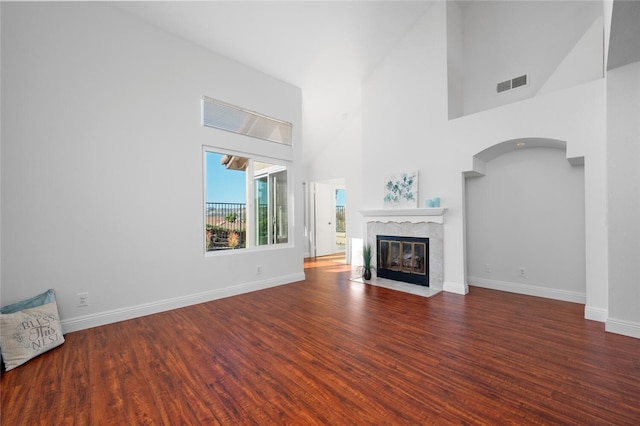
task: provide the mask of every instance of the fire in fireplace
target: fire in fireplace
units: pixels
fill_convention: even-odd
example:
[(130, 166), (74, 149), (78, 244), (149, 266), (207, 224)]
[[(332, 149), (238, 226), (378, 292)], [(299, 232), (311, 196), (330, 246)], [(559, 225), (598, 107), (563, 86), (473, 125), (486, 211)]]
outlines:
[(423, 286), (429, 286), (429, 238), (407, 237), (380, 235), (376, 235), (377, 255), (377, 262), (376, 271), (378, 277), (383, 278), (411, 283)]

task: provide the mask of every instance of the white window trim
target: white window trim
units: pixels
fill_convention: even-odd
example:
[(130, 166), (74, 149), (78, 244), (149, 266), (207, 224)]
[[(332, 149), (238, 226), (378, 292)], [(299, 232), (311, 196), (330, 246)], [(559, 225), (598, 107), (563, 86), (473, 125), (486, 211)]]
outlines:
[[(284, 159), (249, 153), (212, 145), (202, 145), (202, 168), (202, 202), (201, 206), (202, 216), (202, 228), (201, 235), (205, 257), (232, 255), (243, 253), (270, 250), (290, 249), (294, 246), (293, 239), (293, 215), (294, 211), (293, 206), (294, 202), (292, 179), (292, 162)], [(245, 180), (246, 194), (247, 223), (251, 223), (251, 226), (247, 226), (246, 247), (236, 250), (226, 250), (208, 251), (206, 237), (206, 221), (207, 165), (206, 156), (207, 152), (241, 156), (249, 159), (246, 175), (254, 178)], [(255, 177), (267, 174), (267, 171), (281, 171), (285, 169), (287, 173), (287, 243), (260, 245), (255, 245), (255, 192), (254, 181)], [(273, 164), (274, 166), (260, 171), (259, 175), (254, 175), (254, 161)]]

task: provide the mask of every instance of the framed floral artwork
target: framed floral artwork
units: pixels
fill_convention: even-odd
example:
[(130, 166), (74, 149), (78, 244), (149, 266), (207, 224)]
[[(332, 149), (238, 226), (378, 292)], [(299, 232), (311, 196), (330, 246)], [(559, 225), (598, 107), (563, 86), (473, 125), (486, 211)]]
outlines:
[(384, 208), (417, 208), (418, 186), (418, 170), (408, 172), (387, 174), (385, 177), (384, 198)]

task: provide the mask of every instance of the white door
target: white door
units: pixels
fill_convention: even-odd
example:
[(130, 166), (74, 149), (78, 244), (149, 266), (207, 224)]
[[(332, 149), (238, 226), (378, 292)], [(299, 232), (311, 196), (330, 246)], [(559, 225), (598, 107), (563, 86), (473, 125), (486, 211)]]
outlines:
[(335, 186), (331, 184), (316, 182), (314, 186), (315, 234), (315, 256), (322, 256), (332, 254), (336, 252), (335, 241), (336, 241), (335, 218)]

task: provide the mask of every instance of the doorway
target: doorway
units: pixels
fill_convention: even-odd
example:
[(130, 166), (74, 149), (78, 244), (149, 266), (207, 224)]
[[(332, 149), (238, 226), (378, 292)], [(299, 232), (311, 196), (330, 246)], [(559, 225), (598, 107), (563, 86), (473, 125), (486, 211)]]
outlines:
[(311, 227), (312, 232), (311, 245), (312, 256), (317, 257), (341, 253), (345, 253), (347, 244), (346, 231), (346, 192), (343, 178), (329, 181), (314, 182), (311, 187), (312, 192), (310, 197)]

